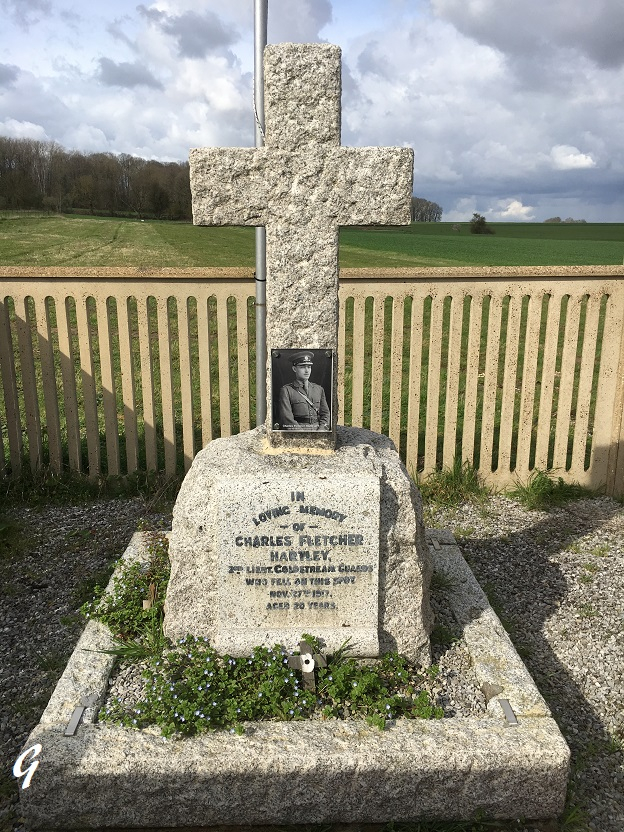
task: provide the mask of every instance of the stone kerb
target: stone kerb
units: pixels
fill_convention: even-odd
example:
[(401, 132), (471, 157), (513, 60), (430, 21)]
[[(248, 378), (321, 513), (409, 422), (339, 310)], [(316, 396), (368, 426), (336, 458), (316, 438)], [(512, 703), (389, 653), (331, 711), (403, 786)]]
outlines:
[[(448, 577), (447, 603), (458, 619), (476, 624), (466, 645), (478, 679), (490, 691), (487, 717), (477, 718), (452, 717), (439, 720), (398, 720), (382, 732), (356, 720), (249, 723), (242, 738), (221, 730), (196, 737), (164, 742), (157, 729), (136, 730), (97, 722), (97, 707), (87, 709), (74, 737), (63, 734), (75, 706), (95, 693), (98, 706), (104, 702), (113, 657), (96, 651), (113, 648), (112, 635), (95, 621), (89, 622), (38, 726), (26, 741), (25, 749), (41, 743), (41, 761), (29, 788), (20, 792), (21, 808), (30, 830), (188, 827), (224, 824), (361, 823), (415, 822), (425, 818), (443, 820), (473, 817), (477, 812), (492, 818), (553, 818), (564, 809), (570, 753), (562, 735), (452, 538), (436, 531), (428, 533), (439, 542), (432, 554), (437, 570)], [(123, 559), (128, 562), (146, 557), (145, 544), (137, 534)], [(505, 720), (498, 697), (509, 700), (519, 723), (514, 727)]]

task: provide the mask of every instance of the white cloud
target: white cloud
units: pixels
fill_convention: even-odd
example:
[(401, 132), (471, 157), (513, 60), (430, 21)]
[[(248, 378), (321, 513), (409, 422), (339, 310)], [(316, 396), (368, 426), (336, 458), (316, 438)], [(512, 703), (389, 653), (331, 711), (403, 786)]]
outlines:
[(597, 165), (591, 155), (582, 153), (577, 147), (566, 145), (557, 145), (552, 148), (550, 155), (552, 160), (553, 166), (556, 170), (575, 170), (593, 168)]
[(510, 200), (499, 200), (497, 206), (487, 211), (486, 216), (493, 221), (516, 222), (531, 222), (535, 220), (534, 207), (529, 205), (525, 206), (521, 201), (517, 199)]
[[(411, 145), (415, 151), (415, 193), (444, 207), (444, 221), (468, 221), (475, 211), (493, 218), (539, 221), (553, 215), (624, 219), (624, 73), (616, 46), (624, 27), (606, 27), (609, 12), (618, 21), (615, 0), (564, 0), (534, 0), (336, 0), (271, 0), (269, 7), (269, 41), (321, 41), (328, 37), (343, 48), (343, 143), (349, 145)], [(63, 19), (58, 5), (42, 0), (0, 0), (0, 6), (10, 9), (0, 56), (0, 133), (52, 139), (70, 149), (127, 153), (168, 160), (187, 158), (189, 147), (253, 145), (252, 77), (253, 59), (253, 4), (246, 0), (143, 0), (143, 13), (126, 0), (80, 5), (80, 18)], [(14, 15), (18, 9), (28, 12), (31, 23), (27, 36)]]
[(39, 141), (47, 141), (49, 138), (43, 126), (27, 121), (21, 121), (11, 118), (7, 118), (0, 122), (0, 135), (6, 136), (11, 138), (32, 139)]

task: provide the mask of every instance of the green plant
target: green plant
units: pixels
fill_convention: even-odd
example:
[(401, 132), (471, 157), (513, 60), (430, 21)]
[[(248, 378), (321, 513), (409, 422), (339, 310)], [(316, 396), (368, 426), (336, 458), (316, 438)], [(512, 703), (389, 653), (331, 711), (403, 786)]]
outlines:
[(474, 234), (493, 234), (494, 232), (492, 228), (488, 225), (485, 217), (475, 212), (470, 222), (470, 232)]
[(584, 809), (568, 801), (565, 809), (563, 815), (560, 820), (560, 828), (561, 832), (585, 832), (588, 828), (588, 816)]
[(451, 467), (432, 473), (417, 483), (424, 501), (447, 506), (470, 502), (481, 503), (487, 498), (489, 491), (483, 482), (477, 470), (469, 463), (457, 458)]
[(462, 540), (471, 537), (475, 531), (474, 527), (470, 526), (458, 526), (453, 529), (453, 534), (456, 540)]
[[(347, 657), (348, 640), (329, 658), (328, 666), (317, 670), (317, 690), (315, 694), (301, 688), (301, 672), (289, 668), (287, 655), (281, 646), (255, 648), (250, 657), (221, 656), (204, 640), (189, 635), (170, 648), (162, 632), (162, 610), (168, 576), (167, 537), (153, 533), (148, 549), (150, 558), (147, 565), (136, 563), (124, 566), (114, 580), (112, 592), (83, 605), (83, 613), (107, 624), (114, 636), (115, 644), (109, 652), (126, 661), (150, 660), (144, 701), (129, 710), (116, 700), (101, 717), (130, 726), (159, 725), (165, 737), (177, 733), (188, 733), (228, 726), (239, 732), (244, 720), (304, 718), (316, 712), (324, 718), (356, 715), (382, 729), (387, 719), (398, 717), (441, 718), (442, 710), (432, 705), (426, 692), (418, 689), (419, 673), (397, 654), (388, 654), (371, 666)], [(315, 653), (320, 651), (320, 641), (311, 634), (303, 634)], [(143, 602), (149, 595), (153, 601), (149, 610), (143, 609)]]
[[(329, 657), (327, 667), (317, 669), (317, 690), (313, 692), (302, 688), (301, 672), (288, 667), (288, 654), (279, 644), (272, 648), (256, 647), (248, 658), (218, 654), (205, 640), (188, 635), (160, 657), (152, 660), (144, 674), (146, 687), (144, 699), (131, 708), (126, 708), (117, 699), (101, 715), (102, 720), (117, 721), (129, 727), (139, 728), (157, 724), (166, 738), (176, 733), (188, 735), (226, 727), (237, 734), (244, 731), (242, 722), (272, 719), (299, 720), (316, 714), (322, 718), (357, 716), (365, 719), (373, 726), (383, 728), (387, 720), (400, 716), (410, 718), (441, 718), (442, 710), (432, 705), (426, 691), (416, 689), (418, 675), (403, 658), (394, 653), (385, 655), (372, 666), (345, 657), (344, 649)], [(306, 639), (315, 650), (318, 646), (318, 641), (307, 634)]]
[(561, 505), (569, 501), (590, 496), (591, 492), (576, 483), (566, 483), (560, 476), (555, 480), (543, 471), (534, 470), (525, 484), (518, 481), (515, 487), (508, 492), (510, 496), (516, 499), (526, 508), (533, 510), (547, 510), (551, 507)]
[(431, 578), (430, 588), (432, 592), (437, 592), (452, 591), (458, 587), (458, 579), (439, 571), (434, 571)]
[(123, 660), (133, 662), (139, 662), (149, 659), (156, 659), (161, 657), (168, 644), (163, 632), (163, 612), (160, 606), (154, 606), (146, 611), (147, 615), (137, 626), (135, 638), (114, 638), (114, 646), (111, 650), (99, 651), (114, 655)]
[(57, 651), (54, 651), (44, 654), (37, 653), (37, 664), (44, 672), (51, 672), (60, 675), (67, 663), (68, 655)]
[(14, 560), (27, 551), (27, 541), (21, 524), (9, 518), (0, 516), (0, 562), (4, 560)]
[[(26, 504), (34, 507), (51, 503), (63, 505), (75, 504), (102, 497), (119, 498), (142, 497), (145, 501), (145, 512), (168, 511), (175, 500), (182, 478), (177, 476), (169, 477), (163, 473), (138, 471), (125, 476), (104, 476), (93, 478), (80, 472), (66, 471), (59, 473), (45, 465), (33, 472), (27, 467), (23, 467), (22, 475), (2, 481), (4, 505), (19, 505)], [(70, 537), (78, 537), (82, 532), (77, 531), (70, 533)], [(0, 547), (1, 543), (3, 520), (0, 518)]]
[[(95, 598), (81, 606), (81, 611), (86, 618), (94, 616), (109, 627), (113, 635), (118, 641), (128, 644), (133, 641), (144, 642), (153, 646), (157, 641), (153, 634), (156, 619), (162, 612), (169, 571), (168, 548), (168, 539), (164, 534), (150, 533), (147, 549), (149, 559), (147, 565), (137, 562), (124, 566), (114, 580), (112, 593), (104, 595), (104, 590), (101, 586), (95, 587)], [(153, 603), (149, 609), (144, 609), (143, 600), (150, 598), (150, 591), (153, 596)]]
[(449, 647), (458, 640), (458, 636), (448, 627), (444, 625), (436, 625), (431, 634), (431, 640), (434, 645)]

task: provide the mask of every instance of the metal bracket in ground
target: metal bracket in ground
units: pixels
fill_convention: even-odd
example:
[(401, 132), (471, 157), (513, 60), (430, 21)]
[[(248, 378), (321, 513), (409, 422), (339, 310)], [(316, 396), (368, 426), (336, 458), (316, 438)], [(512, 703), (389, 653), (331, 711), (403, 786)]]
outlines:
[(81, 698), (81, 705), (75, 707), (66, 728), (64, 732), (64, 736), (71, 736), (75, 735), (77, 728), (86, 709), (93, 706), (96, 702), (98, 697), (96, 694), (95, 694)]
[(508, 700), (503, 698), (499, 698), (498, 701), (502, 709), (508, 724), (512, 726), (518, 726), (519, 722)]

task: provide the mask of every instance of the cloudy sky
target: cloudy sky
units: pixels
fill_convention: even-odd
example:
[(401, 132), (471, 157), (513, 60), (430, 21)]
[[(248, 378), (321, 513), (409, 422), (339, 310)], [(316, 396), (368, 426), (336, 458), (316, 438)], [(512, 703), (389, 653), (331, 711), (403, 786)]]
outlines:
[[(334, 42), (343, 49), (343, 145), (411, 145), (415, 151), (414, 194), (440, 203), (444, 220), (468, 220), (476, 210), (494, 221), (541, 221), (555, 215), (593, 221), (624, 221), (624, 2), (618, 0), (269, 0), (269, 41)], [(115, 0), (96, 3), (73, 0), (0, 0), (0, 135), (56, 141), (65, 148), (89, 152), (126, 153), (168, 161), (186, 159), (189, 147), (210, 145), (247, 146), (253, 145), (253, 0)]]

